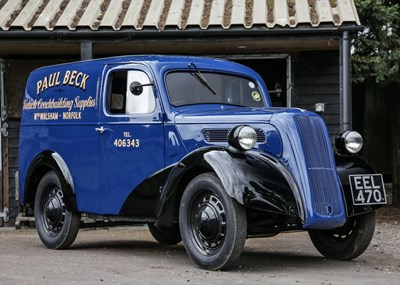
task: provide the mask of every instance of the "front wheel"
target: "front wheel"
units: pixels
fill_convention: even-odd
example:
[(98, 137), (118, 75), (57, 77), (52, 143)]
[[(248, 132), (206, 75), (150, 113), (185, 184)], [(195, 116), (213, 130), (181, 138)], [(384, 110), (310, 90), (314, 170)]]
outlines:
[(68, 247), (72, 244), (76, 237), (80, 226), (80, 213), (72, 212), (66, 209), (65, 201), (61, 183), (57, 175), (53, 170), (44, 175), (39, 184), (36, 192), (34, 209), (35, 221), (36, 227), (40, 238), (44, 245), (52, 249), (63, 249)]
[(318, 251), (325, 257), (341, 260), (350, 260), (355, 258), (362, 254), (366, 250), (372, 239), (375, 227), (375, 212), (370, 212), (368, 213), (349, 218), (345, 225), (339, 228), (330, 230), (310, 230), (309, 234), (312, 242)]
[(201, 268), (211, 270), (215, 270), (227, 268), (230, 265), (239, 257), (243, 250), (247, 233), (247, 226), (246, 213), (243, 207), (237, 202), (227, 195), (219, 179), (211, 173), (206, 173), (198, 176), (191, 181), (185, 190), (181, 200), (179, 215), (180, 228), (181, 234), (185, 248), (192, 260)]

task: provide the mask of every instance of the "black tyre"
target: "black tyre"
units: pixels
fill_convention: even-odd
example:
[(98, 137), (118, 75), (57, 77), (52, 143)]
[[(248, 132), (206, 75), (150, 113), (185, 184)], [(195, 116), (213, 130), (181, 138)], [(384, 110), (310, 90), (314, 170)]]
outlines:
[(244, 207), (228, 196), (225, 191), (219, 179), (211, 173), (206, 173), (198, 176), (191, 181), (187, 187), (182, 197), (179, 214), (180, 228), (181, 234), (186, 250), (193, 261), (201, 268), (211, 270), (225, 269), (238, 259), (243, 250), (247, 234), (247, 226), (246, 213)]
[(175, 225), (171, 228), (163, 230), (159, 230), (159, 229), (155, 227), (153, 223), (148, 223), (149, 230), (155, 240), (162, 244), (167, 245), (174, 245), (178, 243), (182, 240), (180, 233), (179, 226), (178, 224), (173, 224)]
[(331, 230), (316, 230), (308, 231), (312, 242), (318, 251), (325, 257), (340, 260), (350, 260), (355, 258), (362, 254), (366, 250), (372, 239), (375, 227), (375, 212), (370, 212), (368, 213), (349, 218), (345, 225), (339, 228)]
[(34, 211), (36, 227), (40, 238), (44, 245), (52, 249), (63, 249), (68, 247), (72, 244), (76, 237), (79, 229), (80, 221), (80, 213), (71, 212), (66, 209), (61, 183), (57, 175), (53, 170), (44, 175), (40, 182), (36, 193), (35, 200)]

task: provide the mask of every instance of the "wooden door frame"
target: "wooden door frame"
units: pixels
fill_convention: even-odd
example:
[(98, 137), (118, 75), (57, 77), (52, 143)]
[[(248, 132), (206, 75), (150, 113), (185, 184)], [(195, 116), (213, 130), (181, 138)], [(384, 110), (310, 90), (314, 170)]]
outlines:
[[(0, 152), (1, 150), (0, 157), (0, 212), (3, 212), (3, 197), (5, 186), (4, 188), (3, 181), (3, 136), (1, 132), (0, 134)], [(4, 63), (2, 59), (0, 57), (0, 110), (2, 109), (5, 95), (4, 94), (4, 78), (3, 74), (4, 70)], [(3, 226), (3, 219), (0, 219), (0, 227)]]

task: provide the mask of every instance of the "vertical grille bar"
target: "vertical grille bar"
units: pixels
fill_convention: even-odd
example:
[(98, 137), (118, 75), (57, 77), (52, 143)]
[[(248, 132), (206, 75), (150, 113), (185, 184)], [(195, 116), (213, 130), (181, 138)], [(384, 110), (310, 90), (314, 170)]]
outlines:
[(327, 217), (332, 216), (341, 215), (343, 211), (341, 204), (341, 197), (338, 193), (338, 185), (336, 169), (331, 152), (332, 152), (330, 139), (326, 133), (325, 125), (321, 118), (301, 115), (296, 115), (294, 119), (298, 129), (303, 145), (307, 168), (312, 195), (314, 210), (318, 215)]

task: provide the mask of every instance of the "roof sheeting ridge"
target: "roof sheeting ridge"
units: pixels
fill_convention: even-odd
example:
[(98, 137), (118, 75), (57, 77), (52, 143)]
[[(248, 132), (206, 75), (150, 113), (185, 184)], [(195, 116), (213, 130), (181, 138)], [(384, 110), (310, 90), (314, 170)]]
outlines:
[(286, 28), (294, 28), (300, 24), (309, 24), (311, 28), (316, 28), (321, 24), (331, 24), (333, 28), (346, 23), (360, 24), (354, 0), (338, 0), (334, 1), (326, 0), (111, 0), (15, 0), (6, 2), (0, 9), (0, 32), (15, 29), (31, 30), (38, 29), (54, 30), (59, 29), (77, 30), (82, 29), (98, 30), (106, 28), (116, 30), (128, 28), (138, 30), (155, 28), (161, 31), (165, 29), (183, 29), (196, 27), (203, 29), (215, 28), (228, 29), (232, 26), (241, 26), (246, 29), (250, 29), (255, 25), (263, 25), (270, 29), (277, 27)]

